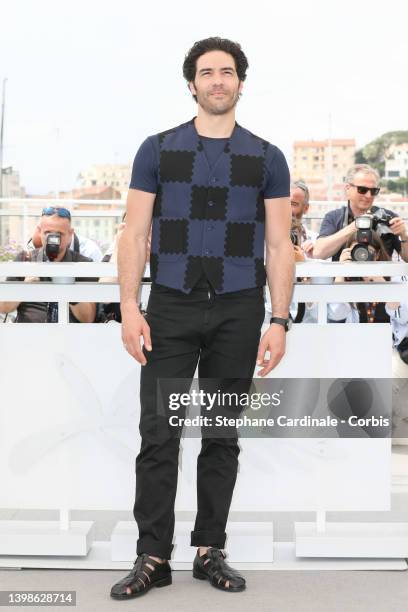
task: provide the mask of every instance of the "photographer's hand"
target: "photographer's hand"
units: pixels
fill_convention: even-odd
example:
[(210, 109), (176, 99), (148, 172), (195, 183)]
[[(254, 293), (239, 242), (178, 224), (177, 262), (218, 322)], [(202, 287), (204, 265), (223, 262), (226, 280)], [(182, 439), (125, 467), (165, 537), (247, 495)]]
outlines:
[(342, 262), (352, 261), (351, 254), (351, 248), (345, 248), (341, 253), (340, 258), (339, 256), (339, 261)]
[(390, 220), (389, 224), (391, 232), (395, 235), (399, 235), (401, 239), (408, 239), (408, 236), (406, 227), (405, 222), (402, 218), (398, 217), (395, 217)]
[(314, 244), (312, 240), (308, 239), (303, 242), (302, 241), (301, 247), (304, 253), (310, 257), (313, 257), (313, 252)]
[(293, 246), (295, 257), (295, 262), (304, 262), (305, 260), (305, 255), (301, 247), (296, 245)]

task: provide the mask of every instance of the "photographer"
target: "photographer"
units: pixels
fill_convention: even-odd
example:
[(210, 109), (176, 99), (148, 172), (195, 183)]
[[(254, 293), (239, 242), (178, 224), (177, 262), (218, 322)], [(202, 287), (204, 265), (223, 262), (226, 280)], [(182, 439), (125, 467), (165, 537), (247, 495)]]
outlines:
[[(95, 262), (99, 262), (102, 261), (102, 254), (101, 250), (96, 242), (86, 237), (79, 234), (74, 231), (72, 237), (69, 247), (71, 251), (77, 252)], [(40, 227), (36, 225), (32, 236), (27, 244), (27, 250), (32, 250), (36, 248), (41, 248), (42, 244), (41, 238)]]
[[(28, 252), (23, 251), (17, 255), (15, 261), (22, 261), (43, 262), (47, 261), (60, 262), (66, 262), (93, 261), (89, 258), (72, 251), (68, 248), (72, 238), (73, 232), (71, 225), (71, 216), (68, 209), (60, 207), (47, 207), (43, 209), (41, 219), (38, 226), (41, 238), (42, 247)], [(34, 323), (55, 322), (57, 318), (57, 305), (53, 303), (21, 302), (0, 302), (0, 312), (7, 313), (17, 310), (17, 317), (16, 322)], [(70, 322), (85, 322), (89, 323), (95, 321), (95, 303), (70, 303)], [(50, 281), (50, 278), (40, 278), (8, 277), (7, 281)], [(94, 281), (99, 280), (94, 278), (77, 278), (76, 281)]]
[[(290, 234), (291, 241), (293, 246), (295, 261), (297, 263), (306, 261), (308, 254), (304, 250), (304, 243), (309, 240), (299, 217), (293, 214), (292, 219)], [(290, 316), (293, 323), (317, 323), (317, 304), (313, 303), (299, 303), (292, 301), (289, 308)], [(266, 319), (268, 322), (272, 314), (272, 309), (270, 301), (265, 303), (266, 315)], [(297, 277), (297, 282), (306, 282), (310, 279)], [(292, 215), (293, 213), (293, 205), (292, 207)]]
[(293, 218), (299, 221), (301, 225), (302, 240), (301, 247), (307, 258), (313, 258), (313, 252), (314, 246), (317, 236), (316, 232), (309, 229), (302, 223), (303, 217), (309, 211), (309, 202), (310, 196), (308, 187), (304, 181), (298, 180), (291, 185), (291, 193), (290, 191), (292, 214)]
[[(390, 322), (390, 316), (386, 309), (395, 305), (394, 303), (366, 302), (368, 303), (332, 303), (328, 305), (328, 314), (330, 322), (373, 323), (386, 323)], [(390, 261), (391, 259), (386, 250), (383, 241), (376, 231), (372, 231), (368, 242), (363, 242), (361, 234), (358, 229), (349, 238), (346, 244), (340, 255), (339, 262), (361, 261), (362, 259), (359, 250), (362, 249), (366, 251), (367, 261)], [(379, 276), (371, 277), (352, 278), (338, 277), (335, 278), (335, 283), (348, 282), (385, 282), (391, 279)], [(392, 280), (402, 280), (399, 278)]]
[(408, 261), (408, 234), (403, 220), (390, 210), (373, 205), (374, 199), (380, 190), (379, 184), (379, 174), (375, 169), (365, 164), (356, 164), (350, 168), (347, 174), (345, 188), (348, 201), (347, 205), (327, 213), (322, 222), (319, 235), (314, 247), (314, 258), (326, 259), (332, 257), (332, 261), (338, 261), (345, 245), (356, 230), (355, 219), (370, 212), (377, 219), (375, 228), (381, 236), (386, 251), (391, 258), (394, 253), (401, 256), (404, 261)]

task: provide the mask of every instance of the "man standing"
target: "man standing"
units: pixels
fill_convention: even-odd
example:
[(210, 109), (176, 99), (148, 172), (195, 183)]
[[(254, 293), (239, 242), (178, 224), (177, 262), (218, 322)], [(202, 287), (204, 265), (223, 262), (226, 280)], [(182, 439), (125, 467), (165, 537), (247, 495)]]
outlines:
[[(157, 439), (157, 379), (192, 378), (197, 365), (200, 378), (225, 378), (252, 379), (255, 363), (261, 366), (260, 375), (265, 376), (283, 358), (294, 269), (293, 249), (290, 239), (291, 210), (289, 196), (289, 171), (281, 150), (236, 124), (235, 108), (243, 88), (248, 62), (240, 46), (226, 39), (211, 38), (195, 43), (185, 59), (183, 70), (189, 89), (198, 105), (197, 117), (186, 123), (147, 139), (140, 148), (135, 158), (127, 203), (126, 225), (119, 244), (118, 264), (121, 290), (122, 340), (127, 351), (141, 364), (141, 449), (136, 461), (136, 494), (134, 514), (139, 530), (136, 561), (130, 574), (112, 587), (111, 596), (120, 600), (141, 595), (151, 587), (171, 584), (171, 570), (168, 561), (171, 557), (178, 467), (179, 438)], [(239, 448), (237, 437), (217, 438), (205, 437), (197, 463), (197, 515), (190, 545), (198, 547), (193, 567), (193, 577), (209, 580), (217, 589), (239, 592), (245, 588), (245, 579), (226, 564), (223, 550), (226, 537), (225, 528), (237, 474)], [(146, 248), (152, 217), (153, 223), (150, 263), (152, 285), (146, 318), (138, 310), (136, 298), (145, 263)], [(265, 283), (264, 249), (266, 241), (266, 271), (272, 296), (274, 319), (259, 343), (264, 314), (263, 287)]]
[[(379, 207), (373, 205), (374, 199), (380, 190), (379, 183), (379, 175), (376, 169), (366, 164), (356, 164), (350, 168), (346, 176), (345, 189), (348, 201), (347, 205), (328, 212), (322, 222), (319, 235), (314, 247), (313, 257), (323, 259), (331, 257), (333, 261), (338, 261), (348, 239), (356, 232), (355, 217), (379, 211)], [(381, 235), (386, 250), (391, 257), (395, 253), (400, 254), (403, 260), (408, 262), (408, 236), (404, 220), (388, 209), (383, 209), (387, 216), (392, 217), (389, 222), (389, 232)]]

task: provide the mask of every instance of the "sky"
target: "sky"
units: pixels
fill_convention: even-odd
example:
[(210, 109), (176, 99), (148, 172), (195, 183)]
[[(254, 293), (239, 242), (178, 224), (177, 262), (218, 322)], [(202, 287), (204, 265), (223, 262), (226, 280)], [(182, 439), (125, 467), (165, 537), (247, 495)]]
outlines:
[(12, 166), (20, 172), (21, 182), (31, 195), (75, 188), (78, 174), (92, 164), (131, 163), (139, 145), (147, 136), (180, 124), (196, 115), (196, 107), (181, 73), (184, 56), (195, 41), (210, 36), (222, 36), (239, 42), (250, 61), (248, 74), (237, 110), (237, 119), (240, 124), (281, 148), (290, 162), (294, 140), (327, 138), (331, 132), (333, 138), (355, 138), (359, 148), (386, 131), (407, 129), (408, 8), (405, 1), (295, 0), (286, 3), (273, 1), (206, 0), (202, 3), (182, 0), (148, 2), (77, 0), (0, 0), (0, 84), (7, 77), (4, 144), (4, 166)]

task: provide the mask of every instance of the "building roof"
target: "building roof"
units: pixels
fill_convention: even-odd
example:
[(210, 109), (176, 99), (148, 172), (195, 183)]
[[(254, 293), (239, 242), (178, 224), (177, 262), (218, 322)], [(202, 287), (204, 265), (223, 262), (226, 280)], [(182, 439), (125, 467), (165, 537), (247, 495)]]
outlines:
[[(315, 140), (299, 141), (294, 141), (293, 147), (324, 147), (329, 146), (329, 139), (319, 141)], [(332, 146), (351, 146), (355, 147), (355, 139), (331, 139)]]

